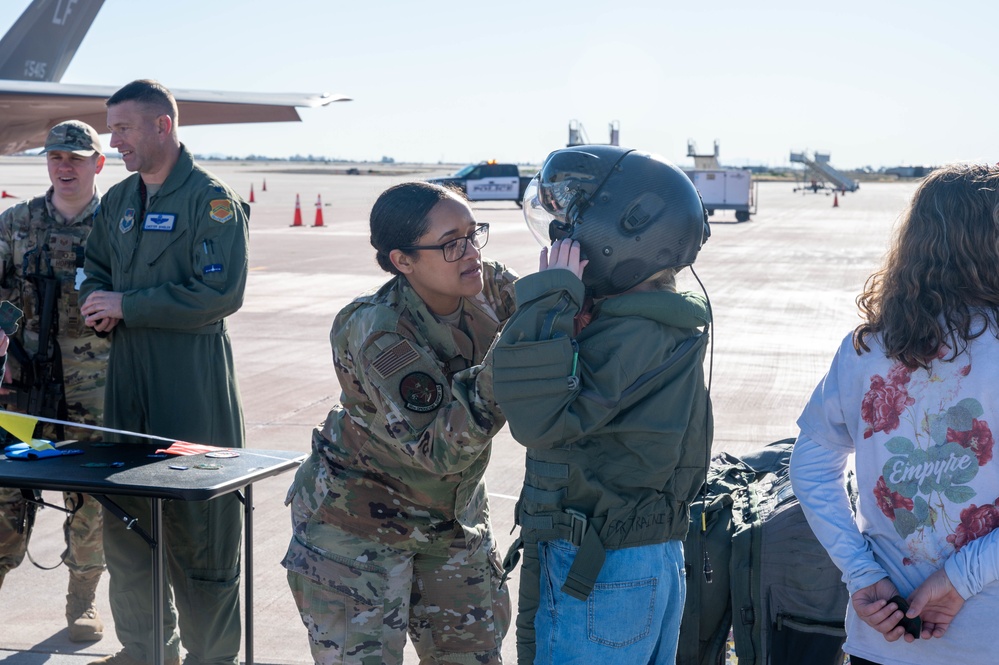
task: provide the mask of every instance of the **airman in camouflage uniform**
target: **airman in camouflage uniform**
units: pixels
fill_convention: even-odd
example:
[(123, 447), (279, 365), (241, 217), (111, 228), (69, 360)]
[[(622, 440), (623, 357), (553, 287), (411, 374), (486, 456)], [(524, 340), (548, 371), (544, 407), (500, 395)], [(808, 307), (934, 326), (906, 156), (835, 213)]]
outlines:
[(292, 510), (293, 537), (283, 563), (310, 640), (315, 663), (401, 664), (407, 629), (424, 663), (500, 663), (500, 644), (510, 622), (510, 602), (491, 529), (483, 474), (490, 455), (491, 439), (505, 422), (492, 397), (492, 382), (480, 366), (495, 335), (512, 312), (514, 275), (500, 264), (479, 260), (478, 249), (485, 237), (458, 237), (467, 245), (459, 260), (481, 265), (482, 292), (454, 299), (458, 309), (448, 317), (435, 314), (406, 277), (398, 274), (374, 293), (359, 297), (337, 315), (331, 333), (335, 369), (342, 389), (341, 402), (313, 434), (313, 453), (299, 471), (286, 499)]
[[(29, 355), (38, 351), (41, 314), (40, 295), (25, 275), (25, 268), (56, 278), (58, 285), (56, 325), (52, 326), (61, 356), (67, 412), (64, 417), (69, 421), (97, 425), (101, 423), (105, 377), (109, 344), (84, 325), (78, 306), (78, 288), (82, 279), (83, 249), (100, 201), (93, 179), (105, 162), (96, 130), (79, 121), (68, 121), (55, 126), (50, 132), (45, 147), (52, 186), (46, 194), (18, 204), (0, 214), (0, 297), (22, 308), (25, 315), (15, 336)], [(93, 604), (95, 590), (104, 567), (101, 506), (91, 497), (68, 492), (63, 494), (67, 509), (73, 510), (81, 497), (85, 500), (76, 512), (68, 516), (64, 526), (67, 548), (62, 557), (70, 571), (67, 617), (71, 641), (92, 641), (101, 639), (103, 627)], [(19, 489), (0, 488), (0, 579), (24, 560), (31, 527), (17, 531), (26, 507)], [(81, 440), (99, 438), (92, 430), (78, 429), (66, 434)], [(43, 425), (37, 435), (54, 441), (58, 438), (54, 425)], [(8, 363), (14, 377), (20, 372), (16, 363)]]

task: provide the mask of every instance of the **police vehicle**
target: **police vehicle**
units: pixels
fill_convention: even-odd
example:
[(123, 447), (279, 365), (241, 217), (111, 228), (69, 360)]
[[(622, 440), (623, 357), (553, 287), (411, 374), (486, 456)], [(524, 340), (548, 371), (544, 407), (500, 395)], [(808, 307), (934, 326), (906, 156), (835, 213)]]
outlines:
[(523, 195), (528, 184), (531, 180), (531, 176), (521, 176), (517, 164), (502, 164), (493, 159), (466, 166), (450, 176), (429, 179), (429, 182), (462, 191), (469, 201), (495, 200), (516, 202), (518, 206), (522, 205)]

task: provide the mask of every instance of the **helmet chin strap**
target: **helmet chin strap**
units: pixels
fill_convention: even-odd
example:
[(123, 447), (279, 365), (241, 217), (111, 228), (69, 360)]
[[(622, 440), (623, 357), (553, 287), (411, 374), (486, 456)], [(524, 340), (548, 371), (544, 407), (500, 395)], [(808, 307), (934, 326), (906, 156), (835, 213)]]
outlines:
[(555, 241), (569, 236), (572, 230), (572, 224), (554, 219), (549, 223), (549, 239), (551, 243), (554, 243)]
[[(711, 332), (713, 328), (713, 313), (710, 298), (701, 280), (694, 269), (692, 264), (688, 267), (701, 289), (707, 302), (709, 322), (705, 332)], [(710, 399), (710, 393), (713, 370), (713, 350), (714, 346), (713, 337), (709, 335), (709, 341), (710, 345), (708, 357), (708, 372), (707, 385), (708, 395)]]
[[(709, 296), (701, 280), (694, 269), (693, 265), (689, 265), (690, 270), (701, 289), (707, 302), (708, 317), (709, 321), (704, 332), (711, 333), (713, 326), (713, 314)], [(708, 401), (710, 405), (710, 394), (713, 372), (713, 357), (714, 341), (713, 336), (709, 334), (708, 369), (707, 385)], [(707, 447), (704, 481), (701, 490), (701, 501), (706, 505), (707, 499), (708, 475), (712, 451), (711, 446)], [(703, 549), (703, 559), (702, 572), (707, 582), (711, 582), (713, 573), (707, 549)], [(705, 513), (702, 509), (702, 522), (701, 527), (703, 533), (706, 529)], [(706, 410), (706, 422), (709, 416), (710, 410)]]

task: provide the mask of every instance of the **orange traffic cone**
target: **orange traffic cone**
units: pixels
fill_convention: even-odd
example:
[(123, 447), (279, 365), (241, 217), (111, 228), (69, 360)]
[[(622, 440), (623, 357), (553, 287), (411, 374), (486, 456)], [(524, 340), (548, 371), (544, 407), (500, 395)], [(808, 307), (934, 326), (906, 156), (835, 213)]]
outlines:
[(18, 198), (18, 197), (3, 190), (0, 194), (0, 198)]
[(317, 195), (316, 210), (316, 214), (315, 218), (314, 227), (320, 227), (324, 226), (323, 217), (321, 195)]
[(838, 200), (838, 192), (836, 193), (834, 193), (834, 198), (833, 207), (839, 207)]
[(267, 191), (266, 180), (264, 177), (262, 187), (262, 191)]
[(251, 187), (248, 201), (249, 203), (253, 203), (255, 202), (254, 191), (252, 183), (251, 182)]
[(298, 194), (296, 194), (295, 210), (294, 214), (294, 218), (293, 222), (291, 226), (302, 226), (302, 219), (300, 205), (300, 199)]

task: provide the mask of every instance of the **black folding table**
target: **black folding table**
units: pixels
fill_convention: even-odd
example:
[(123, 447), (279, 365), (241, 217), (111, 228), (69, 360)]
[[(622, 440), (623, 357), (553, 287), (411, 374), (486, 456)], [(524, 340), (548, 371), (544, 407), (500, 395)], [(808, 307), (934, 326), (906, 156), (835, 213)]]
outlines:
[[(0, 453), (0, 486), (32, 490), (56, 490), (90, 494), (110, 512), (150, 545), (154, 586), (153, 591), (154, 663), (162, 665), (164, 640), (162, 611), (164, 592), (164, 556), (162, 546), (162, 500), (167, 499), (191, 501), (210, 500), (243, 488), (245, 524), (244, 534), (245, 652), (247, 665), (253, 665), (252, 592), (252, 483), (298, 467), (307, 455), (302, 453), (276, 450), (232, 449), (236, 456), (214, 453), (179, 456), (156, 453), (170, 444), (140, 443), (66, 442), (59, 448), (82, 450), (82, 454), (65, 455), (35, 460), (10, 460)], [(151, 524), (140, 525), (137, 519), (126, 513), (109, 497), (125, 495), (152, 499)]]

